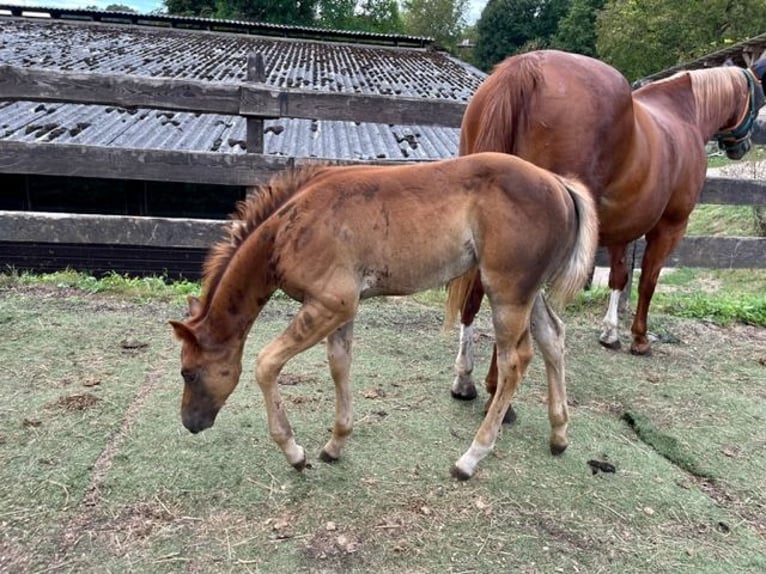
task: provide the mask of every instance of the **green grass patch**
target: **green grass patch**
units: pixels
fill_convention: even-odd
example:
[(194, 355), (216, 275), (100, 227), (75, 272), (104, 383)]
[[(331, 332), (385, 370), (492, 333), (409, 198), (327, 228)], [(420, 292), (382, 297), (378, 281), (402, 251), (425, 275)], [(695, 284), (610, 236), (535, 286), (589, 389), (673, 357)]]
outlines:
[(120, 295), (137, 301), (150, 300), (159, 300), (170, 301), (183, 299), (190, 294), (195, 295), (199, 293), (200, 287), (198, 282), (183, 280), (170, 281), (167, 277), (157, 276), (136, 277), (113, 272), (100, 277), (96, 277), (86, 273), (69, 269), (56, 272), (39, 274), (35, 273), (11, 271), (0, 275), (0, 288), (28, 285), (38, 285), (54, 287), (61, 289), (66, 288), (78, 289), (91, 294), (104, 293)]

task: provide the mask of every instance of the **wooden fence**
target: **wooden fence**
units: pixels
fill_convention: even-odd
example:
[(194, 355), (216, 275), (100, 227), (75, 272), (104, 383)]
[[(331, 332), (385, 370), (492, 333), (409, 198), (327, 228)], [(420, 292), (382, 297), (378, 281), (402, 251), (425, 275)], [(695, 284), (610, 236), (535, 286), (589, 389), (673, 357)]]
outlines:
[[(0, 99), (79, 103), (238, 115), (248, 118), (248, 154), (237, 154), (116, 148), (51, 143), (35, 144), (0, 140), (0, 173), (57, 175), (252, 186), (260, 183), (287, 166), (315, 159), (263, 156), (263, 119), (280, 117), (459, 127), (465, 104), (448, 101), (384, 96), (368, 96), (273, 88), (262, 83), (263, 63), (257, 54), (248, 60), (248, 81), (228, 84), (107, 74), (61, 72), (0, 65)], [(221, 222), (151, 218), (92, 216), (19, 212), (0, 212), (0, 260), (22, 268), (24, 258), (49, 254), (57, 262), (55, 252), (78, 249), (97, 255), (102, 249), (108, 256), (94, 261), (89, 269), (97, 271), (108, 269), (121, 249), (159, 250), (162, 254), (151, 264), (144, 260), (144, 272), (172, 271), (172, 264), (184, 249), (187, 264), (178, 273), (193, 276), (207, 248), (220, 231)], [(766, 268), (766, 238), (716, 237), (686, 237), (671, 256), (668, 266), (743, 268)], [(766, 205), (766, 185), (763, 181), (708, 177), (700, 202), (742, 205)], [(606, 265), (605, 253), (599, 252), (598, 265)], [(136, 273), (142, 268), (141, 256), (136, 255)], [(639, 241), (635, 263), (640, 262), (641, 245)]]

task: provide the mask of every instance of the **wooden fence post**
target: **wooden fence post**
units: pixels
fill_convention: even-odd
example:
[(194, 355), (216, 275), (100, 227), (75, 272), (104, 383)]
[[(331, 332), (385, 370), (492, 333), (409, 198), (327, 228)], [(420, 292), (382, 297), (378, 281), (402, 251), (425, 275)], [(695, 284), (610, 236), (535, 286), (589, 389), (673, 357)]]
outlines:
[[(247, 153), (255, 153), (262, 154), (264, 150), (264, 122), (262, 118), (248, 117), (246, 119), (246, 148)], [(265, 79), (265, 63), (261, 54), (252, 52), (248, 55), (247, 66), (247, 73), (246, 78), (248, 82), (264, 83)]]

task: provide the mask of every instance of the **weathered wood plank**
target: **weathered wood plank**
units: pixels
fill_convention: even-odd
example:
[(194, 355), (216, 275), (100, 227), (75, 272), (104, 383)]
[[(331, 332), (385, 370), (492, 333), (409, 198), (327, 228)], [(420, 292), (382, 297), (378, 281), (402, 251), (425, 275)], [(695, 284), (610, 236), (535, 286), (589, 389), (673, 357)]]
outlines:
[(15, 142), (0, 140), (0, 173), (27, 174), (177, 182), (206, 184), (251, 186), (263, 183), (275, 174), (289, 166), (326, 161), (337, 164), (375, 163), (379, 165), (404, 163), (398, 160), (324, 160), (320, 158), (295, 158), (258, 154), (225, 154), (221, 153), (98, 147), (69, 144)]
[(152, 78), (126, 75), (51, 71), (0, 64), (0, 99), (13, 100), (50, 101), (137, 107), (270, 118), (281, 117), (397, 124), (440, 125), (459, 128), (465, 104), (443, 100), (291, 90), (278, 90), (262, 84), (232, 83), (228, 84), (164, 78)]
[[(732, 268), (766, 268), (766, 237), (755, 237), (693, 236), (689, 235), (684, 237), (669, 256), (664, 267)], [(640, 268), (645, 248), (645, 242), (643, 238), (636, 241), (635, 267)], [(602, 247), (598, 249), (595, 262), (597, 266), (608, 267), (609, 261), (606, 249)]]
[[(222, 235), (225, 220), (214, 220), (79, 214), (0, 211), (0, 242), (40, 242), (74, 244), (116, 244), (154, 247), (207, 248)], [(686, 236), (671, 254), (665, 267), (740, 268), (766, 268), (766, 238), (746, 237), (730, 237)], [(636, 267), (640, 266), (645, 245), (642, 239), (636, 242)], [(605, 249), (601, 248), (597, 256), (597, 266), (608, 266)]]
[(38, 242), (72, 244), (114, 244), (159, 247), (208, 248), (222, 236), (226, 220), (146, 217), (86, 214), (4, 211), (0, 210), (0, 242)]
[(288, 164), (288, 158), (250, 154), (224, 154), (220, 153), (97, 147), (93, 146), (52, 144), (0, 141), (0, 173), (28, 174), (177, 182), (248, 186), (263, 183)]
[(242, 85), (241, 115), (282, 117), (395, 124), (438, 125), (459, 128), (466, 104), (452, 101), (389, 96), (360, 95), (292, 90), (270, 90), (260, 86)]
[(707, 177), (699, 203), (716, 204), (761, 205), (766, 205), (766, 182), (759, 179), (739, 179), (720, 177)]
[(235, 114), (239, 112), (240, 89), (238, 84), (228, 84), (164, 78), (153, 78), (127, 75), (52, 71), (0, 64), (0, 99), (15, 99), (37, 101), (59, 101), (89, 104), (99, 104), (126, 107), (143, 107), (159, 109), (208, 113)]

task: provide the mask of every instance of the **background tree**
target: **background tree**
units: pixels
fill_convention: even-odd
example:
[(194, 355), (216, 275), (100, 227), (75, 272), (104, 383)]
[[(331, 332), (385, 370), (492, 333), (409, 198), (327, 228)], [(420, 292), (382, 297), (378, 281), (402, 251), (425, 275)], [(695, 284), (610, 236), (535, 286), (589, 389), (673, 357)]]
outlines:
[(674, 65), (698, 57), (727, 45), (763, 33), (766, 28), (766, 0), (699, 0), (695, 2), (678, 2), (674, 0), (607, 0), (596, 21), (596, 45), (599, 56), (617, 68), (632, 81)]
[(596, 21), (598, 12), (603, 8), (606, 0), (570, 0), (569, 8), (565, 15), (559, 20), (557, 30), (550, 42), (551, 47), (595, 57), (597, 57), (596, 42)]
[(188, 16), (211, 17), (215, 16), (216, 10), (215, 0), (164, 0), (164, 4), (168, 14), (184, 16)]
[(568, 12), (569, 0), (489, 0), (477, 23), (477, 41), (474, 50), (474, 64), (485, 70), (490, 70), (493, 65), (510, 55), (521, 51), (543, 48), (549, 45), (557, 30), (559, 20)]
[(311, 26), (315, 24), (315, 11), (317, 0), (302, 0), (298, 1), (284, 0), (217, 0), (215, 15), (222, 18), (241, 19), (279, 24)]
[(438, 45), (454, 53), (466, 25), (466, 21), (469, 4), (469, 0), (404, 0), (403, 4), (405, 32), (412, 35), (433, 37)]

